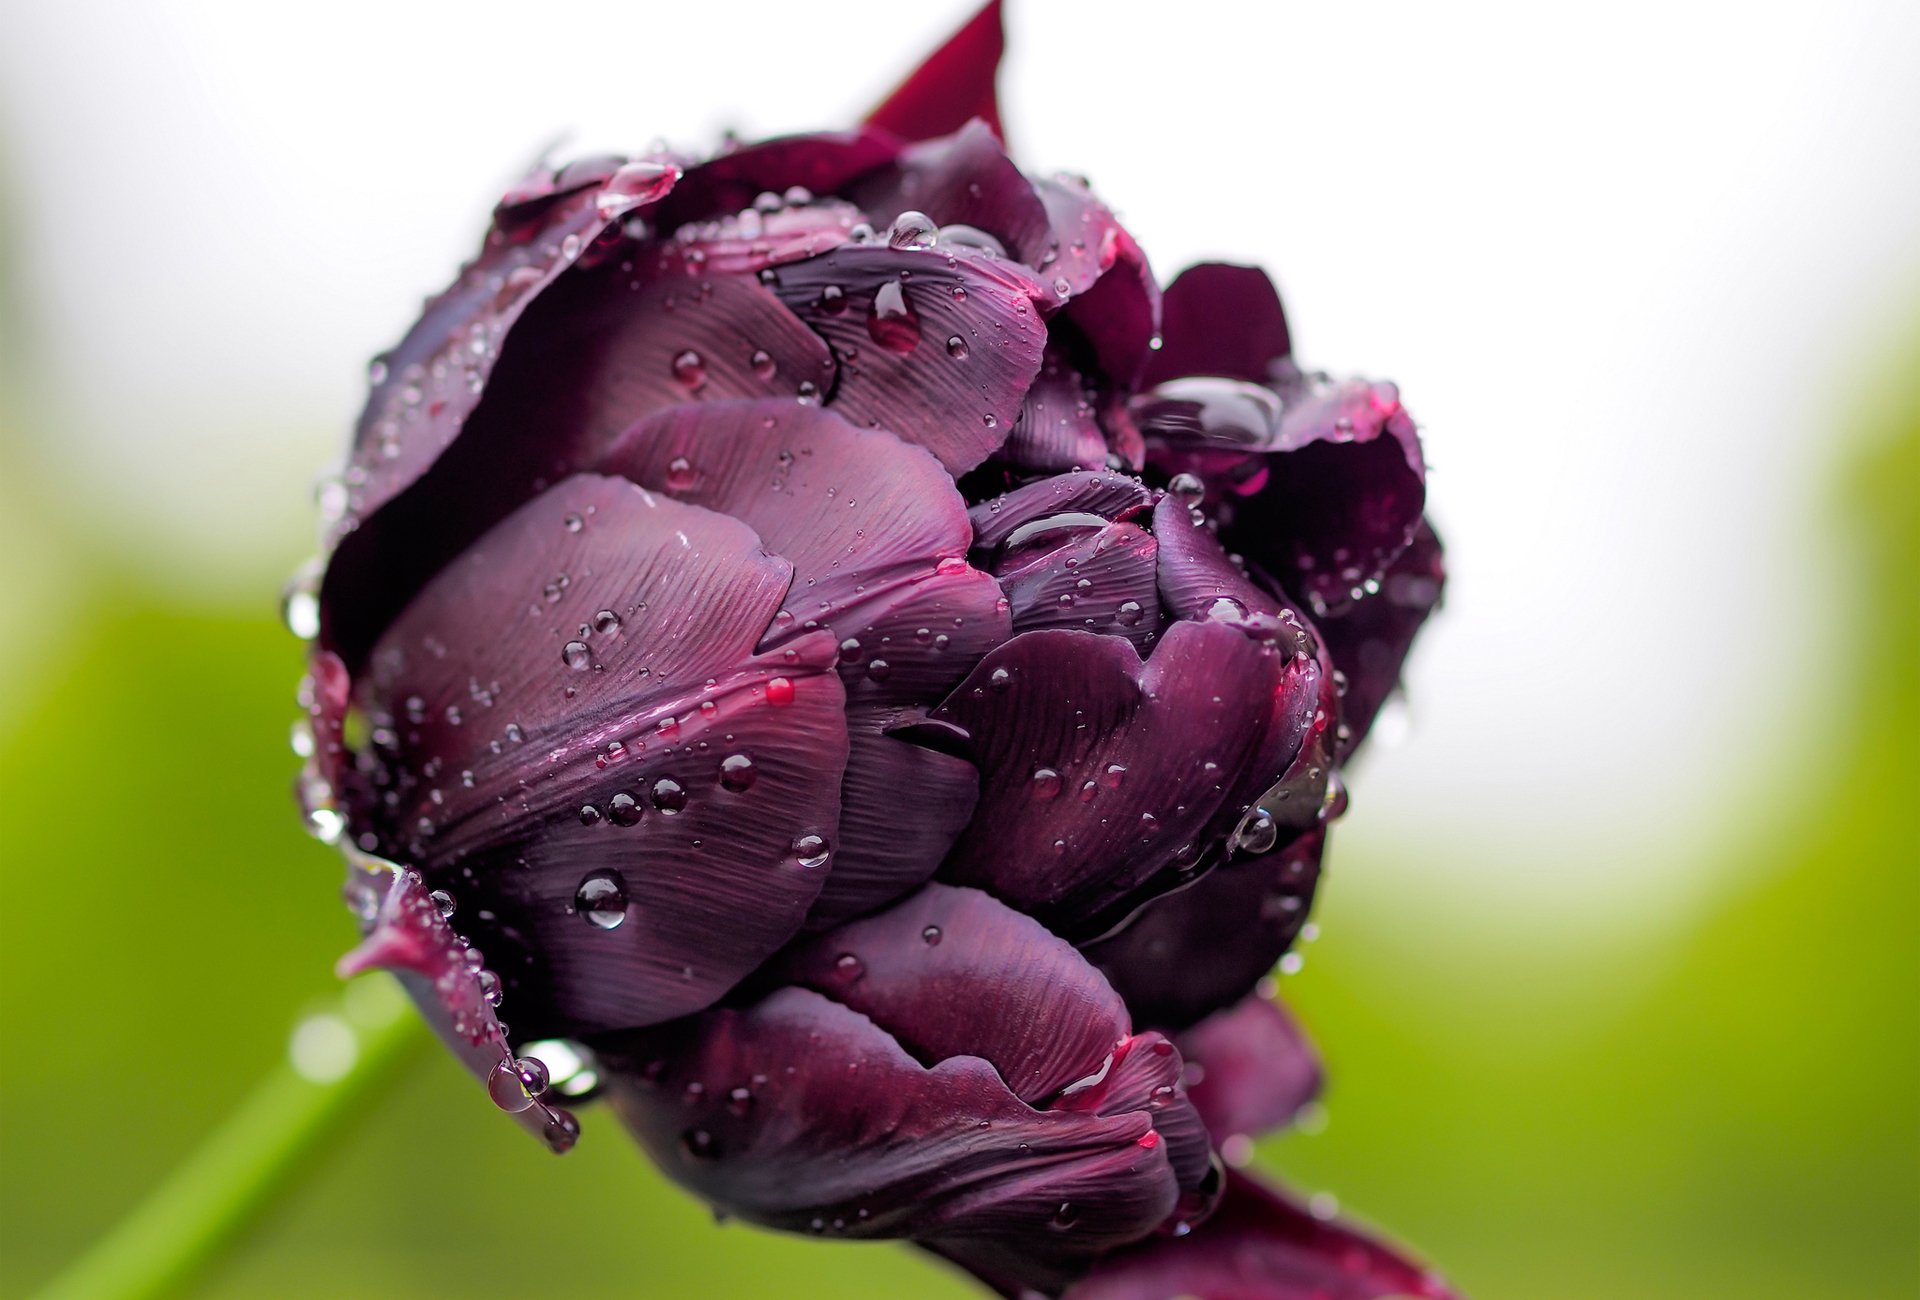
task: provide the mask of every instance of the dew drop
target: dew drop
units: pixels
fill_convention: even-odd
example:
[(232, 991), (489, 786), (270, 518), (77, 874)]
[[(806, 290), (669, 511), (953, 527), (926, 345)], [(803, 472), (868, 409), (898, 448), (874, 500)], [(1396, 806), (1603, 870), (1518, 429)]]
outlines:
[(1191, 508), (1199, 505), (1204, 498), (1205, 492), (1205, 485), (1195, 474), (1183, 472), (1173, 476), (1168, 485), (1168, 492), (1184, 505)]
[(938, 226), (923, 212), (908, 210), (900, 213), (891, 224), (887, 237), (890, 247), (897, 249), (923, 249), (935, 247), (938, 239)]
[(1143, 616), (1143, 607), (1139, 601), (1129, 600), (1120, 604), (1116, 609), (1114, 617), (1116, 622), (1124, 626), (1132, 627), (1139, 624)]
[(835, 959), (834, 968), (835, 974), (840, 978), (849, 982), (857, 980), (865, 973), (864, 963), (853, 953), (842, 953)]
[(618, 826), (631, 826), (638, 823), (642, 818), (643, 810), (638, 801), (630, 794), (624, 791), (615, 794), (608, 802), (607, 816), (609, 821)]
[(768, 352), (762, 349), (756, 349), (750, 357), (750, 365), (753, 372), (757, 377), (763, 380), (770, 379), (774, 376), (776, 369), (774, 360)]
[(655, 808), (664, 814), (670, 815), (678, 813), (686, 808), (687, 798), (685, 788), (677, 781), (671, 778), (663, 777), (655, 782), (651, 791), (651, 799)]
[(969, 354), (969, 349), (964, 339), (960, 335), (949, 336), (946, 345), (946, 349), (949, 355), (957, 360), (966, 359)]
[(825, 865), (830, 855), (826, 840), (818, 834), (808, 834), (795, 839), (792, 849), (800, 866), (811, 869)]
[(434, 890), (429, 894), (429, 898), (442, 918), (449, 919), (453, 916), (456, 909), (455, 901), (449, 893), (443, 890)]
[(1032, 798), (1043, 801), (1055, 798), (1062, 791), (1063, 779), (1059, 772), (1049, 767), (1042, 766), (1035, 769), (1031, 779), (1030, 793)]
[(604, 869), (592, 873), (583, 879), (578, 888), (574, 900), (576, 912), (597, 928), (609, 930), (619, 927), (626, 920), (627, 894), (623, 879), (618, 872), (610, 869)]
[(817, 307), (824, 315), (839, 315), (846, 310), (847, 304), (845, 291), (839, 286), (830, 284), (822, 287), (816, 302)]
[(574, 640), (566, 643), (562, 651), (563, 662), (573, 671), (587, 671), (592, 665), (592, 656), (590, 648), (582, 641)]
[(757, 780), (757, 771), (751, 757), (744, 753), (735, 753), (724, 758), (720, 765), (720, 781), (724, 789), (737, 793), (749, 790)]
[(792, 681), (785, 677), (774, 677), (768, 680), (766, 688), (766, 696), (769, 703), (776, 706), (787, 706), (793, 702), (795, 695), (795, 688)]
[(943, 936), (941, 928), (936, 925), (928, 925), (922, 930), (921, 935), (924, 943), (928, 946), (938, 946)]

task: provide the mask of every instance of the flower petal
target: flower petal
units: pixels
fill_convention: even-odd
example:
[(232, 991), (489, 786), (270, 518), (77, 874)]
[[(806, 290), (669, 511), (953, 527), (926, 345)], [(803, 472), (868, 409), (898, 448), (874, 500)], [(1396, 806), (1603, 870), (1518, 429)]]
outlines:
[(1177, 1041), (1183, 1058), (1199, 1067), (1186, 1090), (1215, 1142), (1224, 1145), (1236, 1137), (1252, 1137), (1286, 1127), (1320, 1092), (1323, 1074), (1319, 1057), (1292, 1014), (1276, 999), (1256, 994), (1213, 1014), (1181, 1033)]
[(953, 132), (972, 118), (982, 118), (996, 136), (1003, 134), (994, 82), (1005, 43), (1000, 0), (990, 0), (867, 116), (866, 123), (908, 140), (923, 140)]
[(659, 201), (679, 177), (678, 167), (643, 160), (621, 168), (613, 161), (573, 177), (561, 172), (539, 194), (531, 191), (504, 200), (478, 256), (464, 267), (452, 286), (434, 298), (401, 343), (374, 363), (369, 400), (358, 422), (346, 473), (344, 515), (326, 522), (329, 540), (334, 543), (424, 474), (458, 434), (502, 354), (503, 346), (528, 306), (593, 245), (617, 229), (622, 219)]
[(1219, 376), (1263, 384), (1273, 377), (1273, 364), (1291, 355), (1290, 333), (1278, 293), (1260, 268), (1221, 263), (1201, 263), (1183, 270), (1165, 290), (1161, 316), (1162, 347), (1153, 355), (1142, 382), (1151, 385), (1186, 376)]
[[(648, 418), (622, 436), (602, 465), (655, 491), (740, 519), (755, 530), (765, 548), (794, 564), (792, 592), (767, 637), (769, 649), (823, 627), (838, 641), (852, 743), (834, 872), (815, 914), (818, 925), (885, 903), (930, 878), (973, 808), (977, 779), (970, 765), (884, 734), (922, 701), (942, 698), (986, 652), (1012, 635), (999, 586), (963, 560), (971, 535), (966, 509), (947, 474), (930, 455), (882, 430), (858, 429), (832, 411), (784, 402), (736, 402), (677, 407)], [(921, 792), (927, 816), (901, 817), (897, 793), (907, 787)]]
[(824, 393), (832, 382), (833, 362), (819, 338), (793, 318), (757, 279), (747, 276), (636, 278), (611, 260), (559, 279), (526, 313), (460, 435), (418, 483), (343, 539), (330, 562), (322, 592), (326, 643), (355, 668), (374, 639), (424, 581), (486, 529), (550, 482), (594, 463), (619, 433), (650, 412), (689, 401)]
[(1398, 686), (1403, 666), (1418, 630), (1441, 601), (1445, 578), (1442, 546), (1429, 524), (1422, 520), (1411, 544), (1389, 565), (1376, 591), (1317, 621), (1333, 663), (1346, 676), (1347, 688), (1341, 700), (1341, 718), (1344, 729), (1340, 757), (1343, 761), (1364, 740), (1383, 703)]
[(772, 978), (811, 988), (871, 1018), (918, 1060), (931, 1064), (956, 1056), (979, 1056), (992, 1063), (1015, 1096), (1035, 1107), (1104, 1070), (1132, 1030), (1122, 1001), (1078, 952), (1035, 920), (976, 890), (933, 884), (884, 912), (850, 923), (792, 949), (773, 966)]
[(1164, 1143), (1141, 1144), (1153, 1130), (1143, 1111), (1110, 1116), (1032, 1109), (1011, 1093), (988, 1061), (966, 1054), (924, 1066), (867, 1016), (809, 989), (784, 988), (745, 1008), (716, 1010), (656, 1029), (596, 1044), (611, 1073), (609, 1097), (617, 1113), (668, 1175), (723, 1211), (767, 1226), (851, 1238), (908, 1237), (953, 1249), (979, 1242), (1039, 1257), (1082, 1257), (1143, 1237), (1168, 1216), (1177, 1194)]
[(1020, 471), (1056, 473), (1072, 470), (1099, 470), (1106, 464), (1107, 440), (1095, 413), (1095, 396), (1084, 377), (1068, 363), (1058, 348), (1049, 345), (1039, 374), (1029, 391), (1008, 440), (996, 455), (996, 461)]
[(849, 196), (866, 211), (874, 226), (884, 230), (903, 212), (918, 211), (942, 226), (963, 225), (993, 236), (1011, 257), (1035, 268), (1047, 251), (1051, 232), (1049, 214), (1029, 181), (1005, 152), (995, 130), (976, 118), (952, 133), (908, 146), (892, 166), (874, 173), (849, 190)]
[(1058, 529), (1051, 535), (1062, 539), (1055, 545), (1010, 546), (1010, 564), (994, 573), (1010, 602), (1015, 632), (1048, 629), (1081, 629), (1123, 637), (1144, 654), (1160, 634), (1161, 618), (1156, 586), (1158, 547), (1154, 534), (1132, 523), (1097, 525), (1097, 516), (1087, 515), (1095, 527)]
[(1295, 757), (1272, 738), (1287, 735), (1298, 748), (1315, 679), (1295, 657), (1223, 623), (1183, 621), (1169, 627), (1145, 664), (1122, 638), (1071, 631), (1026, 632), (990, 654), (933, 716), (964, 728), (982, 775), (980, 808), (943, 869), (943, 878), (984, 888), (1059, 928), (1073, 929), (1165, 870), (1191, 862), (1245, 810), (1229, 803), (1237, 789), (1276, 779)]
[(374, 650), (358, 696), (373, 722), (376, 750), (365, 757), (383, 783), (385, 802), (349, 822), (456, 899), (506, 985), (516, 1025), (545, 1034), (647, 1024), (707, 1005), (794, 934), (825, 879), (847, 746), (831, 635), (817, 632), (773, 653), (754, 650), (786, 593), (790, 571), (740, 522), (653, 495), (627, 481), (581, 474), (555, 486), (499, 524), (423, 589)]
[(1132, 391), (1146, 368), (1162, 318), (1162, 295), (1141, 247), (1081, 180), (1066, 178), (1035, 183), (1051, 222), (1050, 257), (1040, 262), (1044, 278), (1059, 298), (1068, 300), (1063, 315), (1088, 342), (1103, 374), (1119, 389)]
[(1104, 471), (1076, 471), (1038, 480), (971, 507), (975, 551), (989, 555), (1006, 545), (1013, 535), (1034, 522), (1056, 516), (1091, 514), (1109, 521), (1139, 518), (1154, 504), (1155, 494), (1135, 477)]
[(1137, 1021), (1172, 1031), (1182, 1029), (1248, 995), (1288, 949), (1305, 922), (1319, 873), (1324, 831), (1316, 828), (1265, 854), (1237, 857), (1198, 877), (1190, 886), (1152, 900), (1122, 930), (1085, 945), (1083, 951), (1121, 994)]
[(1147, 441), (1149, 464), (1164, 475), (1193, 474), (1202, 479), (1225, 540), (1304, 599), (1316, 613), (1356, 600), (1411, 540), (1425, 500), (1424, 469), (1417, 432), (1392, 385), (1352, 381), (1336, 382), (1296, 375), (1279, 385), (1277, 402), (1268, 390), (1232, 379), (1192, 378), (1169, 381), (1136, 399), (1131, 408)]
[(456, 932), (419, 874), (349, 849), (345, 895), (364, 922), (364, 940), (337, 964), (342, 979), (376, 968), (388, 970), (400, 980), (434, 1031), (472, 1073), (487, 1085), (490, 1098), (559, 1154), (571, 1149), (580, 1131), (574, 1116), (545, 1099), (543, 1076), (522, 1072), (495, 1012), (489, 988), (497, 989), (497, 975), (485, 969), (483, 956)]
[(1458, 1300), (1439, 1277), (1391, 1248), (1351, 1228), (1323, 1219), (1244, 1174), (1230, 1174), (1224, 1199), (1216, 1215), (1187, 1237), (1158, 1239), (1117, 1251), (1101, 1260), (1085, 1279), (1068, 1288), (1062, 1300), (1165, 1300), (1175, 1296), (1209, 1300)]
[(887, 165), (900, 153), (901, 141), (891, 133), (866, 126), (847, 132), (825, 132), (782, 137), (734, 148), (688, 170), (677, 190), (662, 203), (656, 216), (668, 229), (688, 221), (698, 221), (747, 208), (763, 193), (783, 195), (795, 186), (819, 197), (841, 193), (860, 177)]
[(956, 476), (981, 463), (1005, 441), (1039, 368), (1047, 330), (1034, 304), (1044, 293), (1025, 268), (984, 251), (853, 243), (781, 269), (773, 289), (791, 310), (828, 342), (840, 366), (830, 406), (856, 424), (883, 428), (930, 451)]

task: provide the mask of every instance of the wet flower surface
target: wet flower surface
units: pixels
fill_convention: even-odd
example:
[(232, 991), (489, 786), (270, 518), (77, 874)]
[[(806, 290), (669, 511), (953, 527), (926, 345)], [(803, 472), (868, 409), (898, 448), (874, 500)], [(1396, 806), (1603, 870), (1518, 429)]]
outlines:
[(734, 146), (705, 161), (667, 153), (539, 169), (501, 201), (481, 252), (372, 372), (372, 393), (341, 476), (328, 487), (324, 578), (294, 598), (316, 637), (306, 695), (314, 744), (301, 787), (311, 827), (349, 855), (347, 897), (365, 936), (342, 970), (392, 969), (498, 1105), (564, 1151), (581, 1132), (564, 1103), (595, 1088), (666, 1173), (726, 1214), (791, 1232), (914, 1239), (1009, 1295), (1331, 1298), (1449, 1294), (1431, 1275), (1235, 1172), (1251, 1136), (1287, 1124), (1317, 1089), (1320, 1065), (1266, 979), (1306, 923), (1330, 823), (1346, 805), (1337, 767), (1363, 741), (1443, 583), (1416, 428), (1391, 384), (1322, 376), (1297, 364), (1277, 294), (1257, 269), (1190, 267), (1161, 291), (1138, 245), (1081, 180), (1025, 176), (1005, 152), (992, 90), (1001, 29), (990, 5), (857, 130)]

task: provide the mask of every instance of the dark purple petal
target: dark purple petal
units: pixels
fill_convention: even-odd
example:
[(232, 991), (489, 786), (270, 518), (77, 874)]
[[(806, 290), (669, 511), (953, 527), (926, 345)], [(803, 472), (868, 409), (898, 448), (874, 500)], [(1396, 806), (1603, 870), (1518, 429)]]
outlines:
[(1048, 1109), (1070, 1109), (1108, 1115), (1144, 1110), (1153, 1115), (1156, 1134), (1167, 1144), (1169, 1160), (1183, 1193), (1172, 1228), (1197, 1222), (1211, 1212), (1220, 1182), (1207, 1129), (1198, 1111), (1191, 1105), (1183, 1082), (1185, 1064), (1179, 1050), (1164, 1035), (1149, 1031), (1122, 1039), (1097, 1073), (1077, 1082), (1052, 1101)]
[(1167, 1300), (1175, 1296), (1204, 1300), (1387, 1300), (1390, 1296), (1417, 1300), (1457, 1300), (1454, 1292), (1436, 1275), (1395, 1250), (1351, 1228), (1323, 1219), (1246, 1175), (1230, 1174), (1224, 1199), (1216, 1215), (1187, 1237), (1158, 1239), (1117, 1251), (1100, 1261), (1085, 1279), (1069, 1288), (1062, 1300)]
[(1155, 501), (1155, 494), (1137, 479), (1127, 475), (1102, 471), (1079, 471), (1041, 479), (970, 508), (975, 550), (990, 554), (1007, 544), (1014, 534), (1035, 523), (1058, 516), (1089, 514), (1108, 521), (1143, 518)]
[(1024, 268), (981, 251), (873, 244), (843, 246), (818, 257), (780, 269), (774, 289), (788, 307), (828, 342), (840, 367), (830, 406), (854, 423), (885, 429), (932, 452), (952, 474), (964, 473), (991, 455), (1005, 441), (1039, 367), (1047, 330), (1034, 304), (1043, 291)]
[(1005, 43), (1000, 0), (990, 0), (867, 116), (866, 123), (908, 140), (924, 140), (954, 132), (971, 119), (981, 118), (997, 136), (1003, 134), (994, 81)]
[(1258, 268), (1220, 263), (1203, 263), (1185, 269), (1166, 287), (1161, 309), (1162, 346), (1151, 358), (1143, 383), (1153, 385), (1184, 376), (1219, 376), (1263, 384), (1274, 377), (1273, 365), (1291, 354), (1290, 334), (1278, 294), (1265, 273)]
[(822, 394), (832, 385), (833, 362), (825, 347), (752, 276), (638, 279), (614, 261), (558, 279), (527, 312), (460, 436), (413, 488), (343, 539), (330, 562), (322, 594), (327, 643), (354, 668), (373, 640), (422, 583), (490, 525), (549, 483), (594, 463), (621, 431), (653, 411), (692, 400)]
[(375, 733), (374, 772), (385, 779), (386, 804), (349, 821), (357, 832), (372, 823), (383, 851), (416, 867), (474, 918), (465, 931), (495, 959), (520, 1030), (573, 1031), (644, 1025), (705, 1006), (794, 934), (827, 876), (847, 745), (831, 635), (815, 632), (777, 651), (755, 652), (787, 591), (791, 570), (738, 521), (651, 494), (628, 481), (581, 474), (554, 487), (507, 518), (429, 583), (380, 641), (358, 686)]
[(814, 197), (840, 193), (862, 176), (888, 164), (898, 155), (902, 142), (892, 133), (863, 126), (850, 132), (827, 132), (783, 137), (735, 148), (688, 170), (680, 186), (658, 208), (657, 219), (669, 227), (748, 209), (763, 192), (784, 196), (796, 186)]
[(491, 1099), (560, 1154), (571, 1148), (580, 1131), (574, 1116), (544, 1099), (544, 1074), (518, 1064), (496, 1014), (491, 991), (498, 988), (498, 975), (485, 969), (483, 955), (457, 933), (419, 874), (349, 851), (348, 876), (344, 892), (351, 907), (363, 920), (364, 940), (337, 963), (341, 979), (372, 969), (384, 969), (397, 976), (437, 1035), (487, 1087)]
[(1230, 803), (1238, 790), (1271, 782), (1287, 769), (1305, 731), (1318, 675), (1294, 656), (1222, 622), (1178, 622), (1169, 627), (1145, 664), (1122, 638), (1069, 631), (1023, 633), (988, 656), (933, 716), (963, 727), (982, 775), (980, 809), (943, 869), (943, 878), (985, 889), (1061, 928), (1085, 921), (1169, 867), (1190, 862), (1240, 817), (1246, 805)]
[(1070, 178), (1036, 182), (1035, 187), (1047, 211), (1052, 228), (1048, 255), (1038, 262), (1042, 277), (1059, 299), (1068, 301), (1063, 315), (1089, 343), (1102, 373), (1119, 389), (1131, 392), (1146, 369), (1162, 314), (1161, 292), (1140, 246), (1083, 182)]
[(1068, 363), (1058, 349), (1050, 346), (1008, 439), (995, 460), (1019, 471), (1057, 473), (1073, 470), (1098, 470), (1105, 465), (1108, 441), (1095, 413), (1095, 396), (1084, 377)]
[(812, 988), (874, 1020), (918, 1060), (931, 1064), (956, 1056), (979, 1056), (992, 1063), (1015, 1096), (1035, 1107), (1106, 1072), (1116, 1050), (1132, 1031), (1122, 1000), (1074, 948), (1035, 920), (976, 890), (934, 884), (878, 915), (851, 922), (794, 948), (773, 966), (772, 979)]
[(334, 542), (418, 479), (451, 443), (476, 405), (508, 338), (530, 303), (599, 241), (616, 232), (622, 219), (662, 199), (680, 176), (677, 166), (647, 160), (621, 166), (612, 160), (577, 177), (553, 177), (543, 193), (524, 188), (504, 200), (479, 255), (464, 267), (453, 285), (432, 300), (403, 341), (373, 364), (371, 394), (360, 418), (345, 475), (345, 514), (327, 524)]
[[(984, 654), (1012, 634), (999, 586), (964, 561), (972, 533), (966, 509), (947, 474), (929, 454), (881, 430), (855, 428), (833, 411), (781, 402), (692, 404), (655, 414), (624, 434), (602, 466), (665, 495), (738, 518), (756, 531), (765, 547), (794, 565), (792, 589), (768, 636), (769, 648), (824, 627), (839, 645), (852, 745), (835, 867), (814, 918), (819, 925), (877, 906), (929, 879), (972, 810), (977, 779), (971, 765), (884, 734), (904, 716), (922, 717), (925, 702), (942, 698)], [(898, 792), (913, 788), (926, 805), (903, 817)]]
[(1186, 1091), (1215, 1142), (1224, 1145), (1291, 1125), (1299, 1111), (1318, 1095), (1322, 1081), (1321, 1060), (1294, 1017), (1276, 999), (1255, 994), (1197, 1023), (1179, 1035), (1178, 1044), (1182, 1057), (1195, 1066)]
[(1195, 378), (1170, 381), (1135, 400), (1132, 409), (1148, 442), (1148, 462), (1163, 475), (1193, 474), (1204, 484), (1224, 539), (1320, 612), (1358, 598), (1410, 541), (1424, 505), (1424, 468), (1416, 429), (1390, 384), (1297, 377), (1280, 386), (1278, 402), (1264, 389), (1231, 379)]
[(872, 1020), (809, 989), (785, 988), (744, 1009), (720, 1009), (655, 1030), (599, 1043), (614, 1108), (668, 1175), (723, 1211), (772, 1227), (854, 1238), (911, 1236), (949, 1250), (980, 1244), (1047, 1259), (1084, 1257), (1144, 1236), (1168, 1217), (1178, 1194), (1166, 1152), (1144, 1111), (1109, 1116), (1033, 1109), (1011, 1093), (989, 1061), (961, 1054), (929, 1066), (915, 1059)]
[(649, 246), (637, 261), (644, 279), (702, 278), (719, 275), (759, 275), (763, 270), (817, 255), (848, 241), (864, 217), (854, 206), (832, 199), (770, 208), (754, 205), (704, 221), (685, 223), (671, 237)]
[(1048, 247), (1051, 232), (1048, 212), (1029, 181), (1007, 155), (994, 130), (977, 118), (950, 134), (906, 147), (894, 165), (875, 173), (849, 190), (849, 196), (867, 213), (874, 226), (884, 230), (903, 212), (920, 212), (942, 227), (961, 225), (991, 235), (1012, 258), (1036, 268)]
[(1076, 528), (1068, 525), (1050, 531), (1043, 540), (1025, 545), (1009, 544), (1007, 564), (994, 572), (1011, 605), (1014, 631), (1022, 632), (1052, 628), (1086, 630), (1127, 638), (1143, 655), (1158, 636), (1161, 624), (1156, 584), (1158, 548), (1154, 535), (1132, 523), (1097, 525), (1097, 516), (1084, 516), (1096, 526)]
[(1192, 885), (1153, 900), (1120, 932), (1085, 945), (1084, 952), (1121, 994), (1138, 1022), (1171, 1030), (1182, 1029), (1248, 995), (1288, 949), (1305, 922), (1319, 872), (1324, 830), (1315, 829), (1266, 854), (1239, 856), (1199, 877)]
[(1445, 577), (1442, 547), (1431, 526), (1422, 520), (1411, 544), (1389, 565), (1376, 591), (1317, 621), (1333, 664), (1346, 676), (1347, 688), (1341, 700), (1342, 741), (1339, 756), (1343, 761), (1365, 738), (1382, 705), (1399, 684), (1402, 668), (1417, 633), (1442, 598)]

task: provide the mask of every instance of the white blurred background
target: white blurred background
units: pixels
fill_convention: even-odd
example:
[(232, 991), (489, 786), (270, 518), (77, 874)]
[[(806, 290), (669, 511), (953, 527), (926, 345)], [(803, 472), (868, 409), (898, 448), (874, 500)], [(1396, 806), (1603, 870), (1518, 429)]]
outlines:
[[(1129, 222), (1164, 279), (1203, 255), (1263, 263), (1281, 285), (1305, 361), (1397, 379), (1428, 437), (1432, 511), (1450, 547), (1450, 603), (1417, 650), (1402, 745), (1379, 745), (1360, 773), (1343, 843), (1381, 866), (1359, 889), (1392, 892), (1410, 923), (1455, 908), (1525, 944), (1603, 939), (1660, 916), (1677, 925), (1719, 883), (1686, 863), (1700, 803), (1788, 781), (1822, 723), (1823, 604), (1839, 575), (1806, 541), (1895, 314), (1920, 299), (1920, 7), (1905, 3), (1340, 4), (1011, 0), (1003, 96), (1014, 149), (1028, 169), (1083, 171)], [(309, 539), (311, 478), (336, 455), (360, 400), (366, 358), (392, 341), (475, 243), (494, 195), (557, 137), (572, 147), (708, 146), (726, 126), (754, 136), (849, 123), (973, 7), (970, 0), (900, 6), (449, 3), (6, 2), (0, 53), (0, 153), (23, 264), (34, 392), (60, 394), (62, 436), (29, 447), (53, 491), (33, 508), (88, 513), (150, 582), (271, 595)], [(57, 598), (22, 528), (0, 524), (15, 600)], [(10, 654), (57, 654), (58, 643), (13, 637)]]

